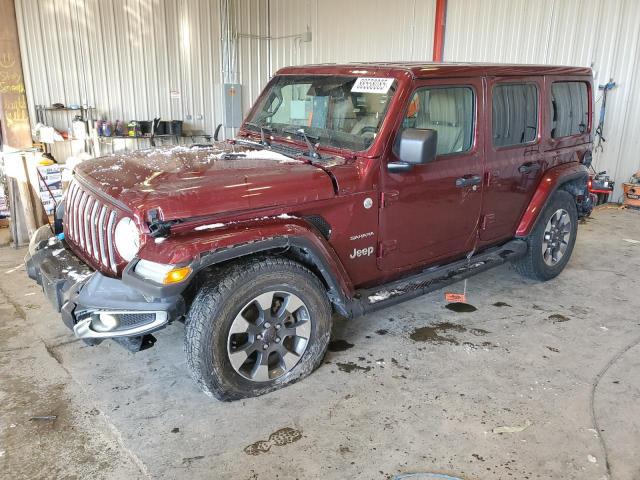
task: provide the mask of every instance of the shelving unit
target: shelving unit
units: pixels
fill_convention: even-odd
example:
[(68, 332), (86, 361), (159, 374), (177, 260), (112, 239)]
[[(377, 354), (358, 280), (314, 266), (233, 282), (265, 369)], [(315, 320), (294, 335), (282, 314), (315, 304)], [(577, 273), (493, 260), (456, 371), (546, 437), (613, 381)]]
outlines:
[(128, 151), (126, 147), (126, 141), (131, 140), (135, 141), (144, 140), (149, 141), (150, 146), (153, 147), (165, 144), (168, 140), (171, 144), (180, 145), (189, 140), (193, 143), (199, 138), (202, 138), (204, 142), (210, 142), (213, 136), (201, 130), (192, 131), (184, 130), (181, 135), (167, 134), (155, 134), (132, 136), (123, 135), (101, 136), (97, 137), (100, 143), (109, 144), (113, 153), (113, 145), (114, 141), (121, 140), (125, 141), (125, 152)]
[[(80, 116), (81, 120), (85, 123), (87, 131), (84, 148), (87, 153), (94, 155), (95, 150), (92, 139), (92, 131), (94, 127), (94, 107), (88, 106), (81, 106), (76, 108), (62, 107), (64, 108), (47, 107), (40, 105), (36, 105), (36, 121), (44, 125), (52, 127), (59, 131), (65, 131), (69, 132), (72, 128), (73, 116)], [(58, 142), (61, 143), (75, 141), (82, 141), (83, 139), (69, 138)], [(49, 144), (43, 143), (45, 153), (51, 153)], [(61, 125), (63, 121), (66, 126), (62, 127)]]

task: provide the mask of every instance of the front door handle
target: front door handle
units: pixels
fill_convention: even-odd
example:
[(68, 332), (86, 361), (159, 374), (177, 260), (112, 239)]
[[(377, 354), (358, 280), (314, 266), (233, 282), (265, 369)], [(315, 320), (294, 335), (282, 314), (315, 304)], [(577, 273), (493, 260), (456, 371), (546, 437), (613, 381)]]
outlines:
[(482, 177), (478, 175), (466, 176), (456, 179), (456, 186), (461, 188), (464, 187), (480, 185), (482, 182)]
[(527, 174), (538, 170), (542, 167), (537, 163), (531, 162), (526, 162), (519, 167), (518, 171), (523, 174)]

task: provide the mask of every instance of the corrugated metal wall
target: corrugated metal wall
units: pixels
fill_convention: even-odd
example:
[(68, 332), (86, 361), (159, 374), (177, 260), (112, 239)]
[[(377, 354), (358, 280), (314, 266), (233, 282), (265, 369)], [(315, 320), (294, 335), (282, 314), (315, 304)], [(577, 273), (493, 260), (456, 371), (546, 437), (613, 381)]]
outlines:
[[(434, 1), (401, 0), (397, 5), (384, 0), (350, 1), (325, 0), (16, 0), (30, 115), (35, 118), (35, 105), (68, 104), (89, 104), (96, 107), (98, 116), (113, 120), (147, 120), (156, 117), (184, 120), (190, 127), (211, 132), (224, 121), (221, 84), (226, 81), (243, 84), (242, 105), (246, 112), (274, 71), (285, 65), (316, 62), (335, 62), (386, 58), (401, 59), (426, 58), (432, 47)], [(299, 35), (308, 29), (312, 31), (312, 42), (303, 42)], [(69, 153), (60, 149), (62, 159)]]
[[(606, 84), (611, 77), (618, 85), (608, 96), (604, 136), (606, 140), (603, 152), (597, 152), (594, 158), (595, 166), (601, 170), (606, 169), (620, 184), (640, 169), (640, 138), (637, 133), (640, 127), (640, 3), (636, 0), (540, 0), (536, 2), (525, 0), (448, 0), (444, 61), (463, 61), (556, 64), (590, 66), (594, 69), (596, 84)], [(596, 119), (602, 102), (597, 92)], [(620, 199), (621, 189), (617, 187), (614, 200)]]
[(273, 71), (287, 65), (311, 63), (335, 63), (355, 61), (394, 60), (427, 60), (432, 58), (435, 0), (399, 0), (392, 2), (385, 0), (361, 0), (355, 1), (333, 0), (270, 0), (271, 36), (278, 37), (301, 34), (308, 29), (312, 32), (312, 42), (303, 42), (298, 38), (288, 38), (271, 41), (271, 66)]
[[(432, 52), (435, 0), (167, 0), (16, 0), (30, 114), (35, 104), (68, 103), (92, 103), (109, 118), (146, 119), (156, 116), (186, 120), (192, 127), (212, 132), (223, 119), (222, 84), (224, 80), (242, 83), (243, 89), (243, 111), (247, 110), (273, 72), (285, 65), (311, 63), (388, 60), (430, 60)], [(640, 125), (640, 89), (636, 79), (640, 76), (640, 1), (626, 0), (449, 0), (444, 56), (446, 61), (475, 61), (529, 63), (552, 63), (594, 66), (597, 83), (604, 83), (612, 76), (619, 86), (609, 94), (604, 153), (596, 155), (597, 168), (609, 170), (620, 183), (640, 168), (637, 131)], [(311, 31), (311, 42), (303, 41), (302, 33)]]
[(16, 0), (16, 4), (30, 116), (35, 119), (35, 105), (49, 105), (59, 102), (65, 104), (87, 104), (97, 107), (98, 116), (113, 120), (148, 120), (158, 116), (167, 119), (184, 119), (194, 128), (210, 131), (222, 121), (221, 94), (221, 40), (218, 2), (207, 0), (67, 0), (42, 1), (38, 0)]

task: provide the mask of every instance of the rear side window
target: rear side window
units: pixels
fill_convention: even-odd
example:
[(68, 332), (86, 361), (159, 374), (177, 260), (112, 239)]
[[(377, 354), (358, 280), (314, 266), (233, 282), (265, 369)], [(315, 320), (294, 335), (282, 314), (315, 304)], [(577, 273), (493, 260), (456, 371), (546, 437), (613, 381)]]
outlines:
[(493, 145), (497, 147), (510, 146), (528, 143), (534, 141), (537, 135), (538, 125), (538, 96), (537, 87), (533, 84), (510, 84), (494, 86), (492, 100), (492, 129)]
[(552, 84), (552, 115), (551, 134), (552, 138), (557, 138), (581, 134), (587, 131), (589, 120), (587, 84), (583, 82), (572, 81), (570, 82), (556, 82)]
[(472, 89), (468, 87), (430, 87), (418, 89), (413, 96), (403, 123), (404, 128), (432, 129), (437, 131), (437, 155), (444, 155), (464, 152), (470, 150), (473, 142), (474, 110), (474, 94)]

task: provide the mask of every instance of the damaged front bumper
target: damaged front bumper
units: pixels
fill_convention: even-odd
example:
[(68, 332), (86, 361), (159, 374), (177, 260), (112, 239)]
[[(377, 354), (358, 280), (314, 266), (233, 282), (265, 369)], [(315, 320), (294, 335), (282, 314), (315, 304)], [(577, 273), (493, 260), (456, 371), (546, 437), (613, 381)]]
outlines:
[(64, 241), (53, 237), (37, 246), (33, 254), (28, 254), (25, 260), (28, 275), (42, 286), (45, 295), (61, 314), (62, 319), (66, 326), (73, 330), (75, 335), (92, 343), (97, 343), (107, 338), (112, 338), (132, 350), (138, 350), (152, 344), (153, 340), (149, 334), (164, 327), (170, 322), (183, 316), (185, 312), (185, 304), (181, 295), (154, 298), (124, 283), (119, 279), (108, 277), (92, 269), (73, 254)]

